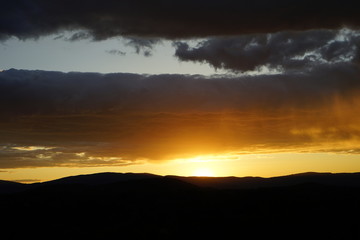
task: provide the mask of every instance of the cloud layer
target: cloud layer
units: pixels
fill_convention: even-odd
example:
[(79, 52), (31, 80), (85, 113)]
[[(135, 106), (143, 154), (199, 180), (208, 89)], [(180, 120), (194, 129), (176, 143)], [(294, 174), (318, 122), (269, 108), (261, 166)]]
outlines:
[(69, 73), (38, 71), (8, 70), (0, 73), (0, 105), (1, 109), (0, 128), (0, 168), (51, 166), (94, 166), (135, 164), (144, 161), (160, 161), (203, 154), (208, 154), (287, 151), (342, 151), (358, 153), (360, 130), (359, 120), (360, 98), (360, 70), (357, 65), (338, 63), (330, 66), (326, 65), (302, 72), (291, 72), (274, 75), (248, 76), (238, 77), (234, 76), (158, 75), (80, 73)]
[(174, 42), (176, 49), (175, 56), (182, 61), (191, 61), (207, 63), (216, 68), (220, 68), (235, 71), (248, 71), (255, 70), (263, 66), (270, 68), (288, 71), (301, 70), (319, 65), (329, 65), (342, 62), (359, 62), (360, 56), (360, 32), (347, 29), (339, 30), (315, 30), (300, 32), (281, 32), (269, 34), (264, 34), (248, 35), (228, 37), (217, 37), (211, 38), (201, 41), (194, 47), (190, 47), (187, 42)]
[(72, 40), (90, 37), (96, 40), (106, 39), (111, 37), (120, 36), (155, 37), (176, 39), (182, 38), (205, 37), (219, 35), (236, 35), (248, 33), (273, 32), (285, 30), (301, 30), (321, 28), (339, 28), (344, 26), (355, 27), (360, 27), (360, 18), (356, 7), (357, 1), (353, 0), (321, 1), (311, 1), (307, 0), (297, 1), (278, 0), (272, 1), (261, 0), (253, 1), (215, 0), (199, 0), (167, 1), (155, 0), (151, 1), (145, 0), (90, 0), (85, 2), (69, 0), (6, 0), (1, 2), (0, 17), (0, 40), (13, 36), (23, 39), (32, 38), (55, 33), (65, 30), (74, 30), (79, 31), (73, 36)]
[[(117, 37), (125, 38), (125, 45), (133, 47), (136, 53), (150, 56), (155, 45), (166, 39), (174, 40), (175, 55), (179, 60), (207, 63), (214, 67), (234, 71), (252, 71), (263, 67), (280, 70), (276, 73), (253, 76), (223, 75), (208, 76), (192, 75), (146, 75), (121, 73), (113, 74), (11, 70), (0, 72), (0, 169), (27, 167), (66, 166), (107, 166), (135, 164), (145, 161), (162, 161), (205, 154), (234, 154), (274, 152), (344, 152), (356, 154), (360, 152), (360, 69), (359, 65), (360, 25), (360, 16), (354, 0), (330, 1), (299, 1), (277, 0), (273, 1), (197, 0), (170, 1), (126, 0), (89, 0), (85, 2), (70, 0), (6, 0), (1, 2), (0, 15), (0, 42), (13, 37), (25, 40), (53, 34), (70, 41), (85, 39), (101, 40)], [(126, 55), (121, 51), (113, 49), (106, 51), (111, 54)], [(197, 38), (203, 39), (194, 47), (188, 42)], [(74, 35), (65, 38), (68, 31)]]

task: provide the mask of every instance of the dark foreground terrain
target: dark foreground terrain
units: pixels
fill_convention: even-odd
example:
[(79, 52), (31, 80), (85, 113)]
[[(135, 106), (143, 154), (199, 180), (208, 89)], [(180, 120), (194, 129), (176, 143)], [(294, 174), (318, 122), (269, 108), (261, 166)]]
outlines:
[(23, 184), (0, 181), (1, 239), (166, 239), (246, 239), (360, 239), (360, 174), (325, 174), (311, 173), (272, 178), (190, 178), (171, 176), (165, 177), (147, 174), (102, 173), (98, 174), (69, 177), (48, 182), (33, 184)]

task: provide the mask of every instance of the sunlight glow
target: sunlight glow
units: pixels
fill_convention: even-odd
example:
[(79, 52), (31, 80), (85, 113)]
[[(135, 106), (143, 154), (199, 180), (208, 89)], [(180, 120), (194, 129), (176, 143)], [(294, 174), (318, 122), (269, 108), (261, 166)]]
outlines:
[(210, 169), (206, 168), (199, 168), (195, 170), (194, 175), (194, 176), (209, 177), (214, 177), (214, 174)]

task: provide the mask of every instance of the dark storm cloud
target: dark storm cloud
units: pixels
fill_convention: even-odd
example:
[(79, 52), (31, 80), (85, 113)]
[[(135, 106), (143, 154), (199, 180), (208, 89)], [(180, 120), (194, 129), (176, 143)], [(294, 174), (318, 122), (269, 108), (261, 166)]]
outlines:
[(220, 37), (207, 39), (200, 42), (194, 47), (190, 47), (188, 43), (184, 42), (174, 42), (176, 49), (175, 56), (184, 61), (192, 61), (208, 63), (214, 67), (236, 71), (244, 71), (255, 70), (262, 66), (266, 66), (270, 68), (279, 68), (283, 70), (294, 70), (308, 68), (323, 64), (330, 64), (342, 62), (358, 62), (360, 54), (360, 32), (346, 29), (340, 30), (315, 30), (300, 32), (281, 32), (269, 34), (246, 35), (234, 37)]
[(65, 30), (79, 30), (80, 34), (74, 35), (74, 39), (86, 37), (90, 34), (95, 41), (116, 36), (158, 37), (163, 38), (186, 38), (266, 32), (275, 32), (285, 30), (301, 30), (319, 28), (338, 28), (343, 26), (356, 27), (360, 26), (360, 17), (356, 7), (358, 2), (354, 0), (321, 1), (300, 0), (296, 1), (280, 0), (269, 1), (265, 0), (252, 1), (218, 0), (197, 0), (169, 1), (155, 0), (151, 1), (145, 0), (91, 0), (85, 1), (63, 0), (5, 0), (1, 2), (0, 15), (0, 38), (5, 39), (12, 36), (22, 39), (35, 38)]
[(302, 72), (292, 72), (275, 75), (247, 76), (238, 77), (234, 76), (159, 75), (78, 73), (12, 70), (0, 72), (0, 168), (55, 166), (96, 166), (136, 164), (145, 160), (152, 161), (231, 151), (241, 152), (302, 151), (336, 151), (340, 145), (342, 151), (355, 152), (360, 141), (359, 113), (360, 105), (360, 70), (357, 65), (337, 63), (330, 66), (326, 65)]
[(329, 101), (334, 94), (344, 95), (356, 90), (360, 83), (358, 79), (359, 69), (355, 64), (339, 64), (320, 66), (315, 69), (297, 73), (290, 73), (242, 77), (216, 75), (207, 77), (198, 75), (163, 74), (159, 75), (146, 75), (121, 73), (106, 74), (69, 72), (71, 73), (39, 71), (11, 70), (0, 72), (0, 101), (1, 113), (3, 117), (22, 114), (57, 114), (110, 113), (142, 111), (159, 112), (199, 111), (244, 110), (255, 108), (272, 109), (282, 107), (292, 107), (305, 108), (309, 105), (323, 104)]

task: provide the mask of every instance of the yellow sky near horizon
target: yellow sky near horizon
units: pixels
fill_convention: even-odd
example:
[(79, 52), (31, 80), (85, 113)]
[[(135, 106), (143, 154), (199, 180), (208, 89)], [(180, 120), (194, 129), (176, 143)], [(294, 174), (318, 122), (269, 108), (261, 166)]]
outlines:
[(88, 167), (50, 167), (28, 168), (6, 169), (0, 171), (0, 179), (5, 180), (27, 183), (51, 180), (68, 176), (97, 173), (100, 172), (125, 172), (144, 173), (144, 172), (161, 175), (200, 176), (204, 175), (217, 177), (228, 176), (234, 176), (238, 177), (251, 176), (270, 177), (293, 174), (304, 172), (330, 172), (334, 173), (347, 172), (360, 172), (360, 156), (356, 154), (315, 153), (314, 153), (273, 153), (269, 154), (248, 154), (227, 156), (211, 155), (198, 156), (193, 158), (158, 162), (145, 162), (126, 166)]

